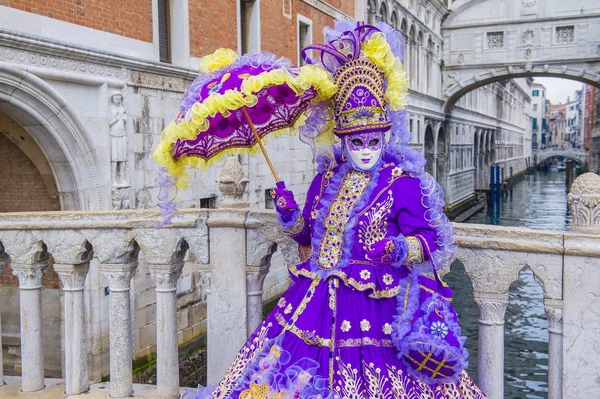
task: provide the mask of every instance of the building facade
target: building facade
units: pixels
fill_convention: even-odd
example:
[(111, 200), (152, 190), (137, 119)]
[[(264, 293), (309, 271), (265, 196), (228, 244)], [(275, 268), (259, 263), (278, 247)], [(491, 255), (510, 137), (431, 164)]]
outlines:
[(546, 88), (541, 84), (534, 82), (533, 81), (531, 91), (531, 111), (532, 129), (531, 138), (533, 151), (540, 149), (544, 149), (546, 146), (546, 136), (548, 128), (546, 117)]

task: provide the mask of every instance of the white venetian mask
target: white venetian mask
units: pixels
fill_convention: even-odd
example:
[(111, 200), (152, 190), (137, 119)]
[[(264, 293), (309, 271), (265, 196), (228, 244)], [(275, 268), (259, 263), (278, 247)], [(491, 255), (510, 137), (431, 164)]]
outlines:
[(351, 161), (358, 170), (369, 171), (379, 162), (383, 151), (384, 143), (384, 133), (380, 131), (378, 132), (349, 134), (344, 137), (346, 150)]

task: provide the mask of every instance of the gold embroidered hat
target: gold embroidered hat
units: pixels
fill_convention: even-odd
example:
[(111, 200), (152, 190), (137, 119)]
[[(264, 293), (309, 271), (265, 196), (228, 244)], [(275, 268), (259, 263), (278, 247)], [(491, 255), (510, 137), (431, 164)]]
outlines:
[[(399, 58), (393, 52), (384, 34), (376, 27), (359, 22), (353, 28), (345, 31), (326, 44), (307, 46), (302, 53), (307, 63), (320, 63), (322, 67), (331, 72), (338, 89), (333, 98), (333, 107), (335, 122), (334, 134), (341, 136), (346, 134), (388, 130), (392, 125), (387, 109), (399, 110), (404, 108), (404, 99), (407, 93), (408, 81)], [(308, 57), (309, 50), (315, 50), (319, 53), (313, 60)], [(338, 24), (348, 28), (348, 23), (338, 23), (335, 29), (339, 29)]]

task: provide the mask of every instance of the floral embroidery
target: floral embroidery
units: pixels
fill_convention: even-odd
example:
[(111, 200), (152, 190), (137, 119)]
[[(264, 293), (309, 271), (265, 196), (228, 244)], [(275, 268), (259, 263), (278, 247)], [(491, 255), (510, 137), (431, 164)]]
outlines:
[(314, 220), (318, 218), (318, 212), (319, 214), (318, 210), (315, 209), (311, 211), (311, 218)]
[(393, 178), (398, 178), (402, 176), (403, 170), (400, 166), (396, 166), (392, 171), (390, 180)]
[(280, 308), (282, 308), (286, 306), (286, 302), (287, 303), (285, 298), (283, 297), (281, 297), (278, 302), (277, 305)]
[(336, 341), (336, 347), (358, 347), (364, 346), (387, 347), (395, 347), (391, 339), (386, 339), (378, 340), (373, 338), (366, 337), (362, 338), (352, 338), (344, 340), (340, 340)]
[(360, 327), (362, 331), (366, 332), (370, 330), (371, 326), (369, 321), (365, 319), (363, 319), (360, 323)]
[(364, 280), (366, 280), (370, 278), (371, 274), (368, 270), (361, 270), (360, 275), (360, 277)]
[[(378, 299), (385, 298), (392, 298), (399, 294), (400, 291), (398, 286), (391, 287), (384, 290), (376, 290), (376, 284), (372, 282), (368, 283), (364, 283), (347, 276), (347, 274), (341, 271), (334, 271), (329, 275), (339, 277), (346, 286), (352, 287), (359, 291), (374, 290), (369, 295), (370, 298)], [(305, 269), (299, 269), (295, 266), (290, 266), (289, 271), (295, 276), (304, 276), (312, 279), (319, 282), (319, 278), (317, 274)]]
[(341, 183), (335, 198), (331, 203), (324, 224), (325, 231), (322, 238), (319, 251), (318, 264), (321, 269), (331, 269), (336, 267), (342, 255), (343, 243), (343, 238), (345, 231), (345, 226), (349, 219), (349, 213), (365, 191), (370, 181), (370, 174), (368, 173), (351, 170), (344, 177)]
[(409, 247), (408, 257), (404, 263), (406, 265), (411, 265), (421, 263), (423, 262), (422, 248), (421, 243), (419, 239), (413, 236), (404, 237)]
[(344, 332), (348, 332), (351, 328), (351, 325), (349, 321), (348, 320), (344, 320), (341, 325), (340, 329)]
[(430, 326), (430, 333), (443, 339), (444, 338), (448, 335), (448, 328), (447, 324), (441, 321), (434, 321)]
[(305, 222), (304, 217), (300, 214), (297, 218), (293, 225), (291, 227), (283, 229), (285, 233), (289, 236), (293, 237), (299, 234), (303, 231), (305, 226)]
[(382, 328), (382, 332), (387, 335), (390, 335), (392, 332), (392, 328), (391, 324), (387, 323), (385, 323)]
[(363, 371), (367, 383), (365, 386), (367, 395), (364, 397), (382, 399), (393, 399), (393, 396), (390, 390), (388, 377), (383, 373), (381, 369), (377, 367), (371, 362), (368, 364), (363, 360)]
[(383, 281), (386, 285), (390, 285), (394, 282), (392, 274), (386, 273), (383, 277)]
[(361, 220), (359, 223), (358, 235), (359, 241), (365, 251), (372, 249), (372, 245), (384, 239), (387, 232), (388, 220), (387, 216), (390, 212), (394, 201), (391, 190), (390, 190), (386, 199), (381, 202), (377, 202), (373, 208), (368, 212), (366, 214), (367, 221)]
[(285, 308), (284, 313), (285, 314), (290, 314), (292, 310), (292, 306), (291, 304), (287, 304), (289, 305)]

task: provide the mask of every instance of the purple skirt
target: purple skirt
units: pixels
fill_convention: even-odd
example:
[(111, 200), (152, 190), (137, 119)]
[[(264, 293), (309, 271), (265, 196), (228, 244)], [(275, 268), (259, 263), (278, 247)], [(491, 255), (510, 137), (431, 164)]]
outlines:
[(290, 269), (292, 283), (275, 308), (244, 345), (220, 382), (215, 386), (186, 391), (183, 398), (248, 399), (334, 398), (371, 399), (430, 398), (434, 399), (461, 398), (485, 399), (484, 395), (464, 371), (454, 383), (429, 385), (408, 373), (391, 340), (391, 325), (397, 306), (396, 300), (398, 281), (408, 275), (407, 267), (398, 268), (391, 266), (351, 265), (322, 279), (311, 272), (307, 262)]

